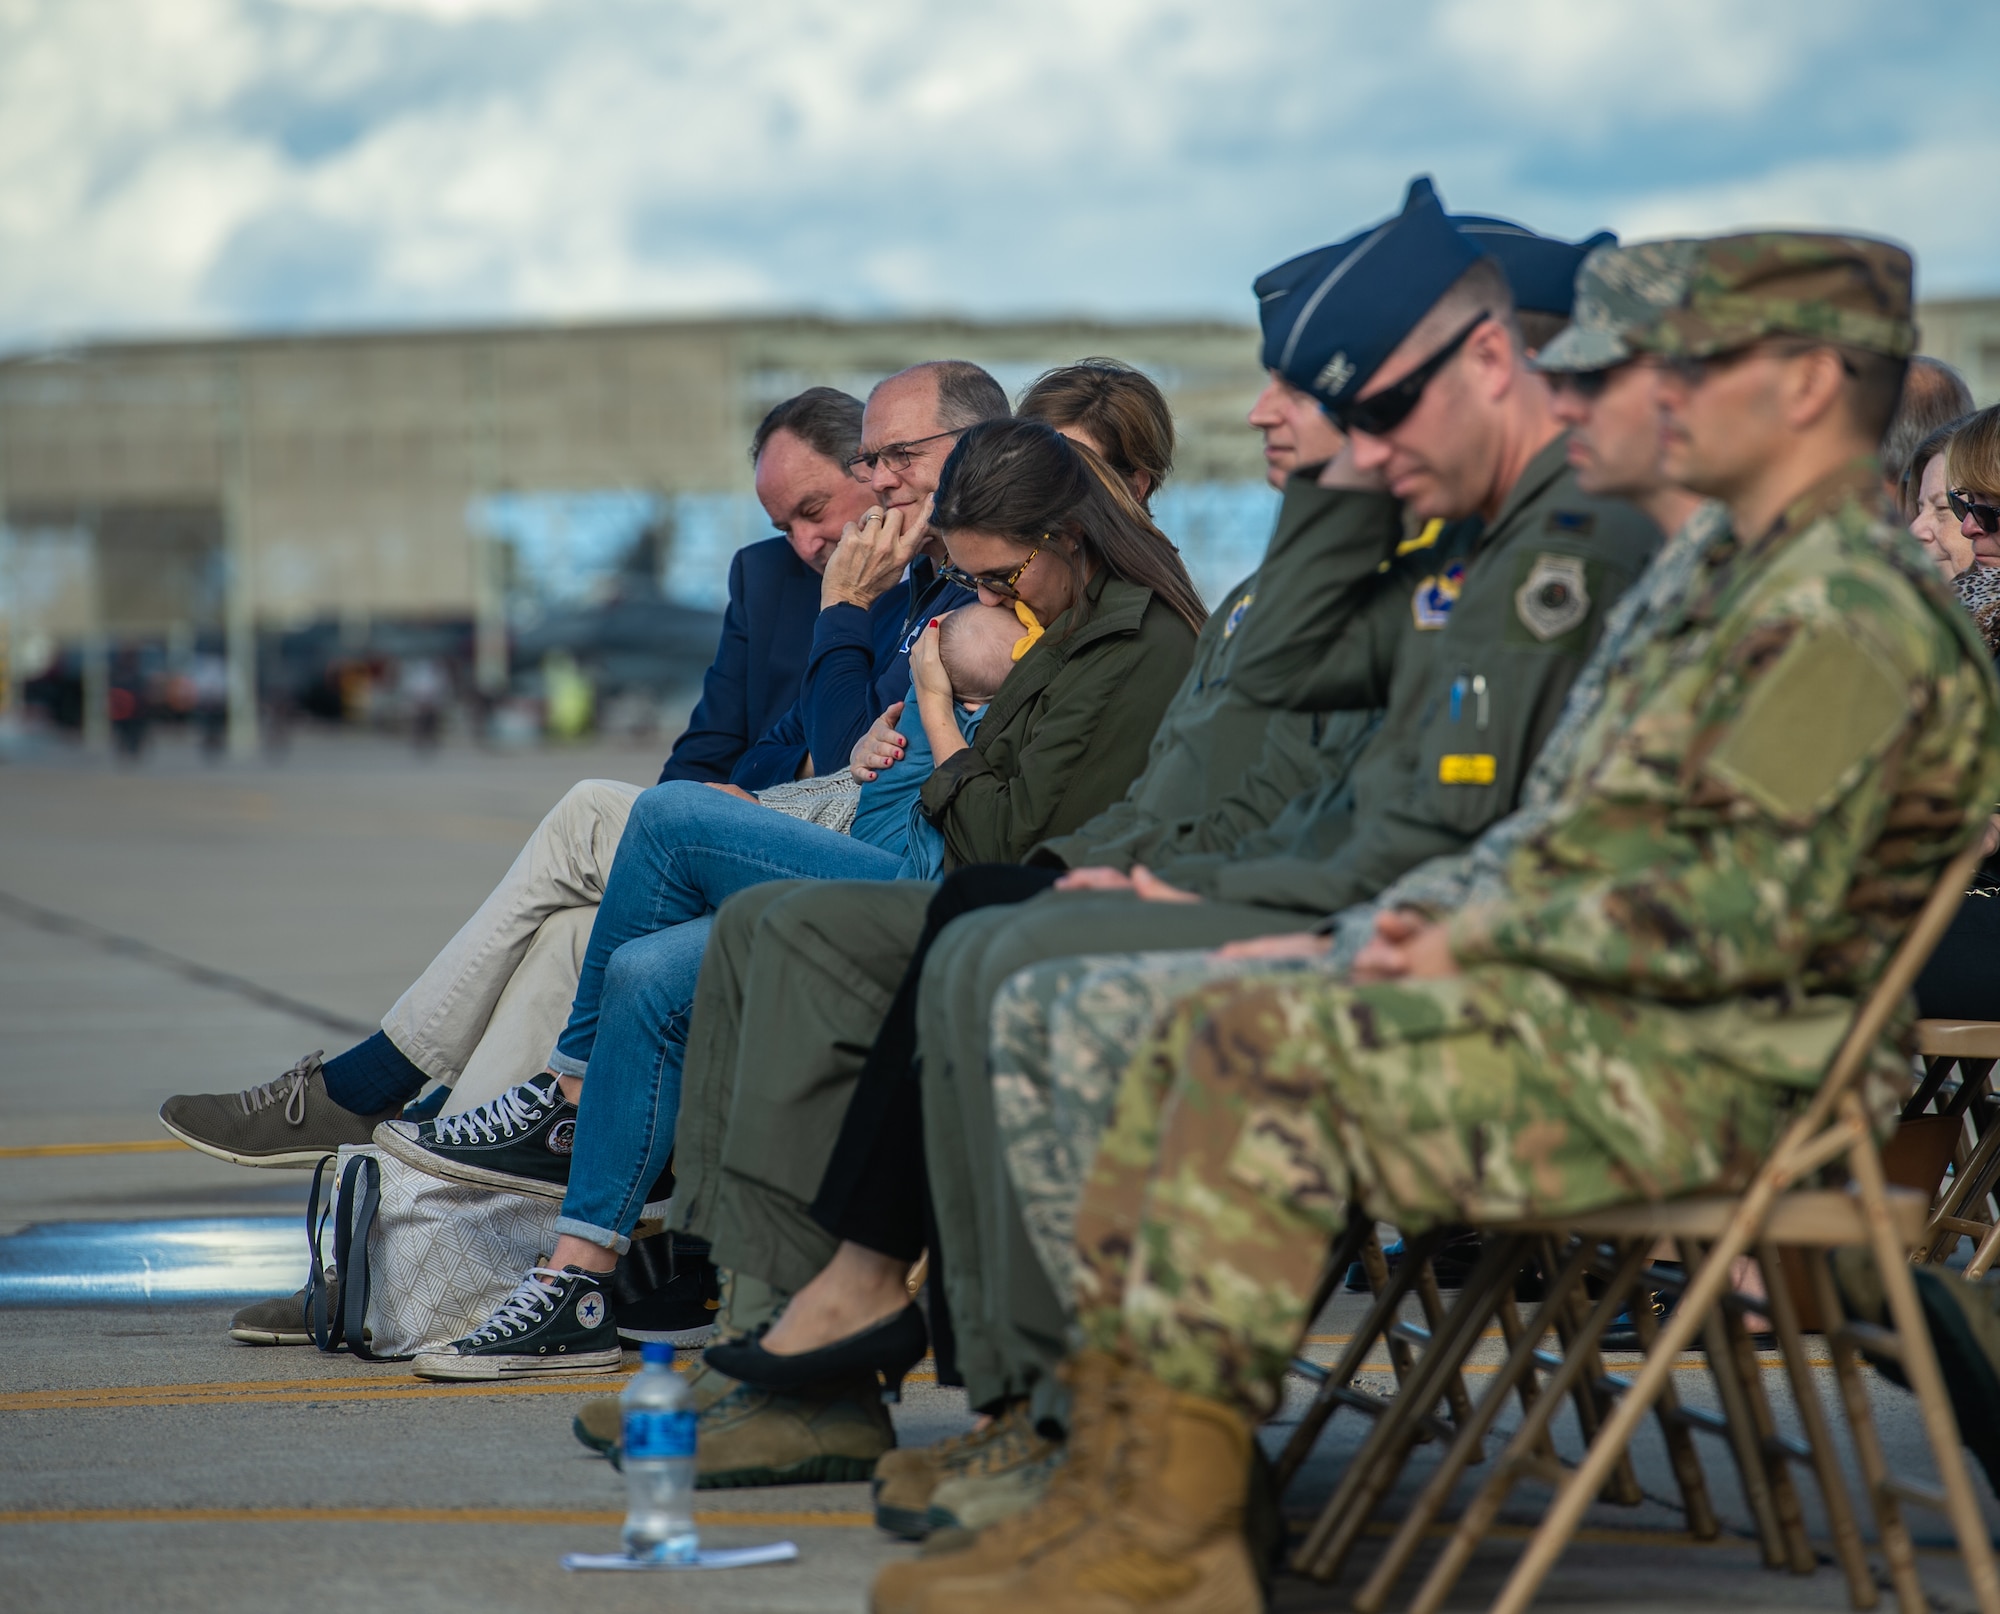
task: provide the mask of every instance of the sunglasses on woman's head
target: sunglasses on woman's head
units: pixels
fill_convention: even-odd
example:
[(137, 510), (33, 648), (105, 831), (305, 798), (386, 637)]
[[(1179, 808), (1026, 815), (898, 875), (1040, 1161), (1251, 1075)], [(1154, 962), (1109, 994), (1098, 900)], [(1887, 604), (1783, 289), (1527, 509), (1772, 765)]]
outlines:
[(1989, 536), (2000, 532), (2000, 506), (1973, 500), (1961, 490), (1950, 490), (1946, 496), (1953, 516), (1961, 522), (1969, 517), (1974, 520), (1981, 533)]
[(1403, 422), (1417, 407), (1427, 386), (1490, 315), (1482, 310), (1439, 350), (1399, 380), (1373, 394), (1325, 410), (1335, 423), (1345, 431), (1358, 431), (1371, 436), (1384, 436)]

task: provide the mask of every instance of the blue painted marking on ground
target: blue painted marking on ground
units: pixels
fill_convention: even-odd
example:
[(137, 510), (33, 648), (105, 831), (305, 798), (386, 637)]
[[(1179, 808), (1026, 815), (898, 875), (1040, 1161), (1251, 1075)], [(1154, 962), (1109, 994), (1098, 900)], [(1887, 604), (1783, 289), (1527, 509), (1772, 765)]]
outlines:
[(113, 1222), (60, 1222), (36, 1224), (0, 1241), (0, 1306), (130, 1304), (267, 1298), (293, 1292), (303, 1284), (307, 1265), (303, 1224), (299, 1218), (290, 1216)]

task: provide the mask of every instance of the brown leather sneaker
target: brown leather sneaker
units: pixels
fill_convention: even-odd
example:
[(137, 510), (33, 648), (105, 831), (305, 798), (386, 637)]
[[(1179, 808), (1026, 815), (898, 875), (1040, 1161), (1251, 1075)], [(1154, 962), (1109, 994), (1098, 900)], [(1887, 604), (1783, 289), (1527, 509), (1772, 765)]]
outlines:
[(275, 1080), (232, 1094), (179, 1095), (166, 1100), (159, 1113), (165, 1128), (183, 1143), (210, 1156), (244, 1166), (310, 1168), (343, 1145), (369, 1144), (377, 1124), (398, 1114), (400, 1105), (365, 1118), (343, 1108), (328, 1097), (321, 1068), (320, 1051), (306, 1056)]

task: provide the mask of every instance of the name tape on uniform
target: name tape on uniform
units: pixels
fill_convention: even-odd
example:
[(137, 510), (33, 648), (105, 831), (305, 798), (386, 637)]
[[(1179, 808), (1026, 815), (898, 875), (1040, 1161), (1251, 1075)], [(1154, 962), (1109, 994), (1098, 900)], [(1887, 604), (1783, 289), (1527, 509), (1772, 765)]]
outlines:
[(1497, 777), (1496, 757), (1491, 754), (1445, 754), (1440, 757), (1438, 779), (1441, 784), (1454, 785), (1492, 785)]

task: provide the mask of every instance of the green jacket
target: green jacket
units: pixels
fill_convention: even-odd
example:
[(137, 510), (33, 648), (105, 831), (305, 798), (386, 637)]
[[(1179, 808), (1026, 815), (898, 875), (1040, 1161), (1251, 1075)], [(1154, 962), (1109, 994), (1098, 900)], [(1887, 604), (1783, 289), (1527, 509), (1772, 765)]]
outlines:
[(1043, 839), (1073, 832), (1120, 798), (1145, 766), (1150, 743), (1193, 658), (1197, 633), (1146, 588), (1101, 573), (1087, 586), (1092, 608), (1083, 623), (1070, 632), (1071, 612), (1059, 617), (1005, 680), (982, 720), (973, 745), (946, 759), (925, 783), (919, 796), (926, 812), (945, 834), (947, 869), (974, 862), (1017, 862)]
[(1270, 615), (1235, 667), (1244, 695), (1299, 710), (1387, 708), (1382, 725), (1353, 769), (1351, 794), (1329, 790), (1288, 817), (1293, 842), (1277, 848), (1269, 835), (1226, 858), (1197, 858), (1162, 869), (1168, 879), (1213, 897), (1327, 915), (1369, 897), (1422, 860), (1460, 850), (1513, 808), (1532, 760), (1550, 731), (1612, 605), (1644, 568), (1662, 539), (1656, 525), (1627, 502), (1584, 495), (1576, 486), (1560, 436), (1531, 460), (1490, 527), (1450, 527), (1429, 550), (1404, 543), (1399, 505), (1386, 495), (1321, 490), (1316, 518), (1281, 530), (1261, 574)]
[(1072, 833), (1043, 842), (1030, 854), (1029, 863), (1060, 867), (1106, 866), (1124, 868), (1184, 850), (1231, 846), (1243, 833), (1270, 821), (1294, 795), (1318, 779), (1314, 749), (1322, 722), (1317, 716), (1277, 711), (1244, 698), (1233, 683), (1233, 662), (1263, 619), (1255, 610), (1258, 574), (1253, 573), (1223, 595), (1224, 604), (1211, 615), (1197, 641), (1193, 663), (1153, 736), (1145, 769), (1122, 798)]

